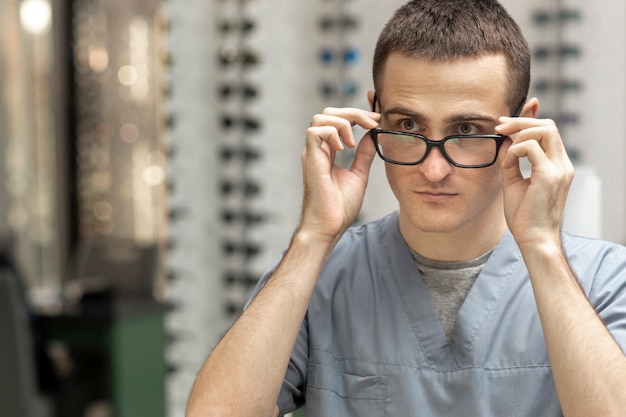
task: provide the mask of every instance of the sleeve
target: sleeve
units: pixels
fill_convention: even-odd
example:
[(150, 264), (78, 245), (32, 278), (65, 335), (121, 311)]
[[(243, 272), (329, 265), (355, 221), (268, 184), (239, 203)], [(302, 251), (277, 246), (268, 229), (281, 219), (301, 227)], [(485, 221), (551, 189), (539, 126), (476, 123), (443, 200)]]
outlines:
[(308, 360), (308, 315), (302, 325), (292, 353), (283, 384), (277, 403), (280, 410), (280, 416), (294, 411), (304, 405), (305, 401), (305, 390)]
[(588, 296), (591, 303), (609, 331), (626, 354), (626, 247), (614, 244), (606, 244), (603, 251), (589, 251), (589, 255), (593, 256), (595, 267), (595, 273), (588, 292)]

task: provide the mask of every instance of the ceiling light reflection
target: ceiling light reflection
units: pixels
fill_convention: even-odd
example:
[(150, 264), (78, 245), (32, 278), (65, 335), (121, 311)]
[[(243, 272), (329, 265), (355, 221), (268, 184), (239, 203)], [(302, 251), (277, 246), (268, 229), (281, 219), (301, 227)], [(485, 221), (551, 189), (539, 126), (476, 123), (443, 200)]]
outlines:
[(124, 142), (129, 143), (134, 143), (139, 137), (139, 128), (133, 123), (128, 122), (122, 125), (120, 129), (120, 137)]
[(97, 73), (101, 73), (105, 71), (109, 64), (109, 55), (107, 49), (103, 47), (90, 47), (88, 61), (89, 59), (89, 65), (93, 71)]
[(135, 67), (130, 65), (124, 65), (119, 69), (118, 74), (118, 79), (120, 83), (126, 86), (132, 86), (136, 82), (138, 77), (138, 73)]
[(52, 18), (52, 12), (50, 3), (46, 0), (25, 0), (20, 5), (20, 21), (25, 30), (33, 34), (42, 34), (48, 31), (50, 27)]
[(151, 186), (157, 186), (163, 183), (165, 176), (165, 172), (162, 166), (156, 165), (150, 165), (144, 168), (143, 174), (143, 178), (146, 183)]

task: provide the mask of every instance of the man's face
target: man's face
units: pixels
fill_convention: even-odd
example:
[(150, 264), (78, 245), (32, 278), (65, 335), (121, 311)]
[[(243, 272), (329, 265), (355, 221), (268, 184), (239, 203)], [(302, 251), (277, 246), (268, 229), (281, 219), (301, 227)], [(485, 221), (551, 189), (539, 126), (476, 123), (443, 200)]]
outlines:
[[(399, 54), (391, 54), (385, 68), (381, 89), (378, 93), (379, 106), (376, 110), (382, 113), (381, 128), (419, 133), (433, 140), (439, 140), (452, 134), (493, 134), (499, 116), (508, 114), (509, 110), (504, 98), (507, 84), (505, 59), (500, 56), (490, 56), (447, 62), (435, 62), (407, 57)], [(454, 236), (472, 236), (496, 228), (500, 231), (504, 221), (501, 196), (502, 182), (500, 171), (500, 164), (509, 142), (502, 147), (496, 164), (489, 167), (476, 169), (458, 168), (450, 164), (437, 149), (432, 149), (428, 156), (421, 164), (414, 166), (403, 166), (385, 163), (387, 176), (392, 190), (399, 202), (400, 210), (400, 228), (405, 238), (416, 233), (458, 233)]]

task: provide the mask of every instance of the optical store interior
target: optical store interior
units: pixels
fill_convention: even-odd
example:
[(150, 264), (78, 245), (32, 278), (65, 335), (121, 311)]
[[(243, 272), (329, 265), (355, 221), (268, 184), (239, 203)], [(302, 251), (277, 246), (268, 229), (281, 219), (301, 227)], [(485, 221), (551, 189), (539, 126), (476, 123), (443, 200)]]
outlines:
[[(203, 361), (241, 312), (259, 278), (285, 248), (299, 219), (302, 190), (300, 156), (311, 117), (327, 106), (368, 108), (367, 91), (372, 89), (371, 64), (375, 41), (386, 20), (405, 0), (0, 0), (0, 417), (183, 417), (189, 392)], [(532, 49), (531, 95), (540, 98), (539, 116), (555, 120), (576, 171), (565, 211), (564, 230), (626, 244), (626, 3), (620, 0), (535, 0), (501, 2), (522, 28)], [(372, 220), (398, 208), (387, 183), (382, 160), (376, 159), (358, 223)], [(337, 154), (338, 163), (350, 163), (351, 149)]]

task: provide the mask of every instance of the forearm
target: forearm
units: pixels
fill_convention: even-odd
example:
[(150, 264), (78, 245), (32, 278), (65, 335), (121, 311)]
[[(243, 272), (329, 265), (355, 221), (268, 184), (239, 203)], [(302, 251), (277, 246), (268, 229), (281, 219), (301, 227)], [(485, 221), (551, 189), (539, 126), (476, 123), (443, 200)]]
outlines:
[(289, 249), (273, 275), (207, 359), (197, 378), (191, 393), (187, 409), (187, 417), (228, 416), (270, 416), (274, 410), (290, 356), (316, 283), (333, 245), (316, 241), (304, 233), (295, 234)]
[(626, 410), (626, 359), (624, 354), (592, 307), (570, 268), (563, 251), (559, 245), (545, 245), (541, 247), (535, 246), (522, 251), (529, 270), (544, 333), (554, 378), (561, 406), (566, 417), (583, 416), (622, 416)]

